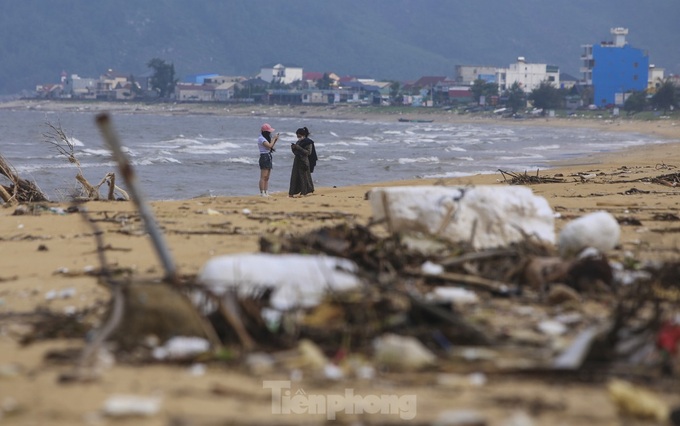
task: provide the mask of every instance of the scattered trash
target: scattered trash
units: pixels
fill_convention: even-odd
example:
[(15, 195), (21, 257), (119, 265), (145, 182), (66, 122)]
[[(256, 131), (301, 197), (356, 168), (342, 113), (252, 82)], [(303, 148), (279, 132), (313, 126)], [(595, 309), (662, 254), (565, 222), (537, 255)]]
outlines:
[(155, 415), (160, 411), (162, 400), (160, 397), (149, 397), (134, 395), (124, 395), (113, 395), (105, 400), (102, 410), (105, 415), (112, 417), (149, 417)]
[(459, 409), (457, 410), (447, 410), (440, 413), (432, 424), (434, 426), (486, 426), (489, 424), (484, 414), (478, 411), (472, 410)]
[(436, 357), (417, 340), (407, 336), (401, 336), (394, 334), (386, 334), (375, 339), (373, 344), (374, 348), (374, 359), (377, 364), (400, 371), (409, 371), (418, 370), (434, 364)]
[(451, 302), (455, 304), (473, 304), (479, 302), (479, 296), (473, 291), (458, 287), (436, 287), (431, 294), (431, 296), (434, 300)]
[(180, 360), (191, 359), (210, 350), (210, 342), (204, 338), (194, 337), (177, 336), (167, 340), (163, 346), (153, 348), (152, 355), (156, 360)]
[(577, 255), (584, 249), (591, 247), (596, 249), (603, 253), (607, 252), (614, 248), (618, 244), (621, 232), (620, 227), (615, 217), (606, 211), (601, 211), (585, 215), (566, 224), (563, 228), (559, 235), (558, 244), (559, 252), (562, 257), (571, 257)]
[(436, 186), (412, 186), (375, 188), (368, 193), (375, 221), (385, 220), (389, 232), (422, 232), (454, 242), (466, 242), (476, 249), (506, 247), (511, 244), (531, 237), (549, 243), (555, 242), (554, 214), (547, 201), (542, 197), (536, 196), (528, 187), (501, 186), (452, 187)]
[(607, 388), (612, 399), (622, 414), (633, 417), (643, 419), (654, 420), (661, 423), (665, 423), (669, 417), (669, 407), (659, 399), (659, 397), (650, 391), (623, 380), (617, 379), (613, 379), (608, 383)]
[(275, 255), (261, 253), (220, 256), (213, 258), (204, 264), (198, 276), (198, 281), (218, 296), (234, 289), (240, 297), (256, 297), (271, 291), (269, 303), (274, 309), (287, 310), (298, 307), (308, 308), (317, 305), (327, 293), (347, 290), (357, 288), (361, 283), (356, 275), (357, 267), (351, 260), (328, 256), (317, 256), (294, 254)]

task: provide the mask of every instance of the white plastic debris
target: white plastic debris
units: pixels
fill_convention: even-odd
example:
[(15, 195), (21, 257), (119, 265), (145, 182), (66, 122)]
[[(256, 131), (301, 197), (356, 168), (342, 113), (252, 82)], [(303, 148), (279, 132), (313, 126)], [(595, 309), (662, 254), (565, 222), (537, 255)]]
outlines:
[(540, 322), (536, 327), (543, 333), (550, 336), (558, 336), (566, 333), (567, 329), (566, 325), (558, 321), (554, 320), (545, 320)]
[(326, 256), (291, 254), (278, 255), (262, 253), (219, 256), (211, 259), (203, 265), (197, 280), (217, 295), (224, 295), (227, 291), (236, 290), (240, 297), (252, 297), (272, 289), (269, 301), (272, 308), (280, 310), (288, 310), (295, 307), (312, 307), (318, 305), (328, 291), (344, 291), (359, 287), (360, 281), (356, 274), (358, 270), (357, 265), (348, 259)]
[(475, 292), (464, 288), (447, 286), (435, 287), (430, 297), (436, 300), (447, 301), (456, 304), (473, 304), (478, 302), (479, 298)]
[(545, 198), (534, 195), (530, 188), (519, 186), (479, 186), (475, 187), (409, 186), (407, 187), (394, 187), (374, 188), (369, 193), (374, 219), (379, 220), (385, 219), (389, 230), (393, 232), (422, 232), (455, 242), (469, 242), (477, 249), (501, 247), (523, 240), (528, 236), (550, 243), (555, 243), (554, 214)]
[(431, 275), (438, 275), (442, 274), (445, 270), (443, 266), (432, 262), (428, 260), (422, 264), (421, 269), (424, 274)]
[(169, 359), (174, 360), (179, 360), (189, 358), (206, 352), (210, 350), (210, 344), (206, 339), (198, 337), (178, 336), (167, 340), (163, 346), (155, 347), (152, 352), (152, 356), (156, 359), (161, 360)]
[(585, 215), (566, 224), (559, 235), (558, 242), (558, 247), (561, 257), (567, 257), (576, 256), (583, 250), (587, 248), (593, 248), (598, 250), (603, 253), (615, 248), (619, 241), (621, 231), (618, 223), (614, 216), (607, 212), (602, 211)]
[(436, 360), (436, 356), (418, 340), (409, 336), (401, 336), (394, 334), (386, 334), (376, 338), (373, 342), (375, 362), (398, 370), (407, 371), (417, 370), (433, 364)]
[(144, 416), (152, 416), (159, 412), (161, 404), (161, 397), (149, 397), (134, 395), (124, 395), (112, 395), (105, 401), (103, 409), (104, 414), (108, 416), (115, 417)]
[(470, 409), (447, 409), (447, 410), (440, 412), (435, 420), (432, 424), (434, 426), (486, 426), (489, 424), (486, 416), (482, 412)]

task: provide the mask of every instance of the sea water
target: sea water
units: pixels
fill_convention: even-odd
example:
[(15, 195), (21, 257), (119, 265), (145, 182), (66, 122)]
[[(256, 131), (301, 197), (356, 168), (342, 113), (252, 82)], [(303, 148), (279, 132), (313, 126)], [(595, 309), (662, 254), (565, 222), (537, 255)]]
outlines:
[[(334, 187), (408, 179), (461, 177), (481, 173), (496, 173), (500, 170), (521, 173), (548, 169), (552, 160), (586, 157), (593, 153), (619, 150), (638, 145), (668, 142), (648, 135), (614, 132), (600, 132), (588, 129), (495, 123), (432, 123), (402, 122), (389, 118), (377, 121), (255, 116), (249, 117), (236, 116), (152, 114), (116, 113), (111, 115), (113, 127), (133, 165), (143, 192), (149, 200), (184, 199), (209, 195), (216, 196), (257, 195), (259, 175), (257, 139), (261, 124), (268, 122), (281, 134), (273, 159), (274, 165), (270, 181), (270, 193), (287, 192), (293, 158), (289, 144), (296, 142), (295, 129), (307, 126), (315, 143), (319, 159), (313, 176), (316, 187)], [(31, 110), (0, 110), (0, 153), (21, 178), (31, 180), (53, 201), (67, 201), (79, 186), (75, 179), (78, 169), (53, 143), (54, 128), (62, 130), (72, 143), (74, 155), (85, 178), (95, 186), (110, 172), (119, 172), (95, 122), (95, 112), (50, 112)], [(6, 186), (10, 182), (0, 175), (0, 183)], [(119, 177), (115, 183), (127, 190)]]

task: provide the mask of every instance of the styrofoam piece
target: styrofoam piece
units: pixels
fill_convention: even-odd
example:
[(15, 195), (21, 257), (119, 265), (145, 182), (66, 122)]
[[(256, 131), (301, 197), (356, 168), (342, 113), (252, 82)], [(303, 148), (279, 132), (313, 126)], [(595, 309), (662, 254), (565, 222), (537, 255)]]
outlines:
[(498, 186), (457, 187), (435, 186), (380, 187), (371, 189), (369, 196), (374, 220), (385, 219), (389, 230), (393, 232), (421, 232), (447, 239), (453, 242), (470, 242), (475, 249), (503, 247), (522, 240), (529, 236), (548, 243), (555, 243), (554, 213), (545, 198), (534, 195), (530, 188), (519, 186)]
[(614, 216), (607, 212), (603, 211), (598, 211), (580, 217), (566, 224), (560, 232), (558, 240), (558, 248), (561, 256), (566, 257), (578, 255), (583, 250), (587, 248), (593, 248), (603, 253), (615, 248), (619, 241), (621, 231), (620, 226)]
[(272, 289), (269, 301), (272, 308), (286, 310), (297, 307), (312, 307), (318, 305), (328, 291), (343, 291), (355, 288), (361, 284), (360, 280), (356, 274), (358, 270), (357, 265), (350, 260), (336, 257), (317, 255), (255, 253), (218, 256), (207, 261), (199, 272), (198, 281), (217, 295), (222, 295), (227, 291), (235, 290), (240, 297), (251, 297)]

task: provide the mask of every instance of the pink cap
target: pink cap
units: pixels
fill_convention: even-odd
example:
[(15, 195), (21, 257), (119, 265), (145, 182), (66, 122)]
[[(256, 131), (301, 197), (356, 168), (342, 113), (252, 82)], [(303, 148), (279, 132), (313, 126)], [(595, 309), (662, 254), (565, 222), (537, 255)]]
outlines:
[(270, 125), (267, 123), (266, 123), (262, 125), (261, 130), (262, 131), (273, 132), (275, 129)]

